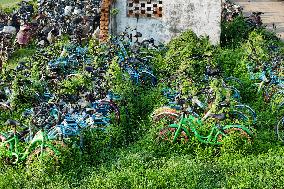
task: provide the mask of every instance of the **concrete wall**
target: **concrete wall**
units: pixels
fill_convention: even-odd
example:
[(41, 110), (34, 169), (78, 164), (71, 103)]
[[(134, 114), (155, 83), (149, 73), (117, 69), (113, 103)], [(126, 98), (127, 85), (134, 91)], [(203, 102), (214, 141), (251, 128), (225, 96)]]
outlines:
[(111, 23), (111, 33), (119, 33), (124, 31), (126, 27), (137, 28), (137, 30), (143, 34), (143, 38), (150, 38), (152, 37), (161, 42), (168, 42), (172, 38), (176, 36), (182, 32), (188, 29), (192, 29), (197, 35), (208, 35), (213, 44), (218, 44), (220, 40), (220, 34), (221, 30), (220, 26), (221, 16), (221, 0), (162, 0), (162, 5), (163, 9), (162, 13), (162, 17), (155, 17), (151, 18), (143, 17), (136, 18), (127, 16), (128, 8), (127, 10), (127, 5), (129, 1), (125, 0), (116, 0), (112, 8), (115, 8), (119, 10), (119, 12), (116, 16), (112, 18)]

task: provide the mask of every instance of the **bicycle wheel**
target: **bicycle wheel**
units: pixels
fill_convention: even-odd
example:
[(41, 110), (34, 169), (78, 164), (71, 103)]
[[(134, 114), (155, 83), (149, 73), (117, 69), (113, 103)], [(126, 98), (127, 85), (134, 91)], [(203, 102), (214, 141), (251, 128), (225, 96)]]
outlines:
[(275, 132), (278, 139), (279, 140), (282, 142), (284, 142), (284, 116), (277, 124), (275, 127)]
[(248, 105), (238, 104), (240, 105), (235, 105), (234, 110), (230, 112), (232, 117), (234, 117), (245, 123), (249, 123), (250, 125), (250, 123), (255, 124), (257, 120), (257, 115), (253, 109), (249, 106)]
[(229, 135), (234, 134), (232, 133), (237, 133), (240, 137), (248, 141), (252, 141), (251, 140), (253, 137), (252, 132), (247, 128), (237, 125), (229, 125), (231, 126), (227, 126), (223, 127), (223, 134), (219, 134), (217, 137), (218, 142), (223, 142), (223, 139)]
[(39, 146), (32, 151), (29, 155), (26, 161), (26, 164), (29, 165), (33, 164), (35, 162), (47, 163), (50, 164), (55, 165), (59, 163), (59, 152), (52, 147), (48, 145), (44, 145), (43, 148), (40, 146)]
[(284, 90), (280, 90), (271, 97), (271, 105), (273, 110), (278, 110), (283, 106), (284, 102)]
[(5, 141), (7, 140), (5, 139), (7, 139), (5, 135), (1, 134), (0, 135), (0, 144)]
[(120, 121), (120, 111), (118, 107), (114, 102), (107, 100), (101, 100), (97, 101), (94, 105), (95, 110), (96, 108), (96, 112), (104, 114), (102, 115), (108, 118), (109, 114), (114, 113), (115, 118), (117, 123), (121, 122)]
[(263, 92), (264, 99), (266, 102), (270, 102), (272, 97), (276, 92), (278, 89), (277, 90), (277, 85), (273, 84), (270, 83), (266, 88), (265, 86), (265, 90)]
[(142, 71), (139, 72), (139, 73), (141, 84), (145, 86), (156, 86), (157, 84), (157, 79), (151, 72), (144, 70)]
[(173, 122), (178, 120), (180, 116), (179, 112), (176, 111), (178, 110), (168, 107), (161, 107), (154, 111), (153, 116), (153, 121), (158, 122), (162, 120), (167, 120), (165, 121)]
[[(178, 125), (177, 125), (174, 127), (170, 126), (162, 129), (159, 131), (157, 139), (159, 141), (166, 141), (173, 142), (175, 134), (178, 128)], [(180, 143), (186, 143), (188, 141), (189, 137), (184, 129), (181, 129), (180, 133), (177, 139), (177, 142)]]

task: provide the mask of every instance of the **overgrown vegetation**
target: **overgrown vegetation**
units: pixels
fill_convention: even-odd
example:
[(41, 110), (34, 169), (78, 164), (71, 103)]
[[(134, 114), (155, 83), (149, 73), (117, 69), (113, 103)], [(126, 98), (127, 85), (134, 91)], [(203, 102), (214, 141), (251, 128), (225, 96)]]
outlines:
[[(35, 161), (31, 167), (21, 164), (13, 166), (0, 162), (0, 188), (283, 188), (284, 180), (283, 173), (284, 169), (283, 146), (276, 138), (274, 132), (274, 127), (282, 112), (271, 111), (271, 105), (265, 102), (254, 83), (246, 66), (261, 62), (271, 61), (270, 47), (277, 47), (280, 56), (284, 56), (284, 44), (263, 28), (252, 29), (247, 26), (243, 17), (237, 17), (232, 23), (222, 23), (222, 33), (221, 46), (212, 46), (207, 38), (199, 38), (191, 31), (186, 32), (170, 42), (165, 50), (159, 53), (153, 52), (155, 57), (153, 61), (154, 70), (161, 83), (156, 87), (145, 87), (137, 85), (126, 79), (115, 59), (110, 63), (107, 75), (107, 87), (122, 97), (120, 106), (122, 114), (120, 125), (113, 125), (105, 132), (96, 132), (86, 131), (85, 148), (82, 152), (77, 147), (63, 149), (59, 165), (42, 164)], [(255, 127), (256, 138), (250, 143), (245, 143), (236, 136), (227, 138), (222, 146), (212, 146), (201, 144), (193, 137), (187, 144), (178, 144), (164, 143), (156, 141), (156, 134), (162, 125), (155, 125), (151, 119), (151, 114), (155, 108), (164, 104), (164, 99), (160, 91), (166, 85), (174, 87), (180, 84), (184, 93), (196, 91), (208, 64), (214, 67), (220, 67), (223, 77), (233, 76), (241, 79), (245, 86), (241, 91), (242, 101), (254, 108), (258, 115)], [(81, 86), (89, 87), (89, 81), (83, 70), (77, 70), (81, 75), (70, 80), (65, 80), (59, 84), (64, 92), (74, 94)], [(17, 107), (13, 117), (18, 118), (22, 109), (28, 106), (35, 91), (41, 91), (41, 85), (30, 86), (25, 97), (16, 96), (14, 106)], [(22, 49), (15, 53), (7, 68), (16, 66), (21, 59), (29, 58), (34, 50), (31, 46), (30, 49)], [(97, 56), (93, 65), (99, 67), (103, 59), (101, 54), (92, 48), (92, 52)], [(58, 56), (60, 47), (66, 43), (62, 42), (48, 53), (53, 57)], [(34, 62), (31, 77), (39, 78), (37, 67), (42, 62)], [(1, 112), (1, 125), (10, 116), (5, 113)], [(13, 81), (15, 90), (22, 85)], [(193, 59), (195, 55), (203, 58)]]

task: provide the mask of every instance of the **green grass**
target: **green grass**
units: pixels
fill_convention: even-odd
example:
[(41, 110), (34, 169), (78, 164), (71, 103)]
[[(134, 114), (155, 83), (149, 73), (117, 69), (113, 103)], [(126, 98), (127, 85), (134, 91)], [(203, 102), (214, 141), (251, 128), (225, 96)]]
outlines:
[[(85, 137), (85, 151), (81, 152), (76, 148), (70, 148), (62, 153), (61, 166), (41, 164), (37, 162), (28, 167), (23, 163), (15, 166), (7, 165), (0, 161), (0, 189), (29, 188), (110, 188), (114, 189), (129, 188), (157, 188), (161, 189), (168, 188), (178, 189), (183, 188), (270, 188), (284, 188), (284, 146), (276, 139), (273, 128), (277, 120), (276, 112), (272, 112), (269, 105), (263, 101), (261, 94), (257, 94), (250, 83), (246, 83), (241, 95), (243, 97), (242, 102), (251, 106), (258, 114), (257, 122), (254, 126), (256, 135), (252, 142), (239, 141), (237, 137), (226, 138), (223, 146), (213, 146), (201, 144), (194, 138), (185, 144), (158, 143), (155, 139), (160, 127), (149, 120), (153, 108), (161, 106), (162, 102), (157, 96), (160, 90), (145, 90), (131, 85), (123, 79), (119, 80), (117, 76), (119, 72), (114, 67), (111, 73), (117, 77), (111, 80), (121, 93), (126, 94), (129, 111), (131, 115), (128, 117), (122, 113), (121, 125), (112, 127), (107, 134), (96, 133)], [(190, 34), (187, 40), (173, 41), (173, 47), (182, 47), (182, 49), (172, 48), (172, 54), (168, 53), (169, 62), (164, 61), (162, 55), (158, 67), (169, 71), (190, 70), (195, 76), (202, 62), (188, 62), (188, 52), (197, 53), (215, 52), (215, 61), (222, 63), (222, 67), (227, 76), (234, 75), (245, 80), (246, 70), (242, 67), (251, 43), (256, 49), (260, 57), (265, 57), (264, 47), (271, 42), (277, 42), (268, 40), (266, 34), (262, 37), (257, 33), (253, 32), (249, 41), (242, 42), (243, 39), (241, 35), (233, 48), (226, 46), (217, 50), (208, 45), (206, 41), (201, 41)], [(34, 46), (16, 51), (8, 64), (9, 67), (15, 67), (19, 60), (28, 58), (35, 53)], [(178, 51), (182, 56), (173, 57)], [(0, 117), (3, 124), (7, 119)], [(194, 64), (196, 67), (186, 67)], [(31, 63), (36, 67), (36, 62)], [(109, 145), (110, 138), (113, 142)], [(112, 66), (117, 65), (115, 61)], [(178, 60), (171, 60), (172, 57)], [(183, 61), (187, 63), (182, 65)], [(235, 31), (232, 36), (236, 35)]]
[[(221, 153), (216, 152), (216, 147), (197, 145), (196, 150), (190, 150), (188, 145), (179, 146), (165, 145), (160, 146), (145, 138), (127, 147), (118, 149), (104, 149), (97, 153), (91, 155), (96, 156), (96, 160), (91, 163), (87, 163), (83, 161), (71, 163), (72, 157), (66, 166), (56, 171), (50, 172), (44, 167), (37, 167), (27, 168), (7, 166), (8, 167), (0, 167), (0, 188), (88, 188), (174, 188), (263, 188), (283, 188), (284, 184), (284, 150), (283, 146), (274, 141), (272, 145), (262, 151), (253, 151), (261, 145), (266, 145), (270, 143), (264, 140), (259, 137), (248, 151), (231, 152), (230, 149), (220, 149)], [(148, 145), (145, 141), (151, 142)], [(263, 133), (265, 135), (272, 133)]]
[(0, 8), (1, 6), (5, 8), (8, 7), (12, 6), (16, 4), (22, 0), (0, 0)]

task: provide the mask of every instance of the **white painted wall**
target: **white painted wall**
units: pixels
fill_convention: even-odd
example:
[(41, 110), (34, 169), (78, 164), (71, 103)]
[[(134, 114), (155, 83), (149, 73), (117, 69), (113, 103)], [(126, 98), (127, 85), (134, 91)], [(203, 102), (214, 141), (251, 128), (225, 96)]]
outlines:
[(191, 29), (198, 35), (208, 35), (213, 44), (218, 44), (220, 40), (221, 26), (220, 28), (221, 16), (221, 0), (163, 0), (163, 18), (139, 18), (127, 17), (127, 0), (116, 0), (112, 8), (115, 8), (119, 10), (119, 13), (112, 19), (111, 24), (111, 33), (119, 33), (124, 31), (126, 27), (137, 28), (137, 30), (143, 34), (143, 38), (149, 38), (153, 37), (156, 40), (162, 42), (168, 42), (172, 38), (184, 31)]

